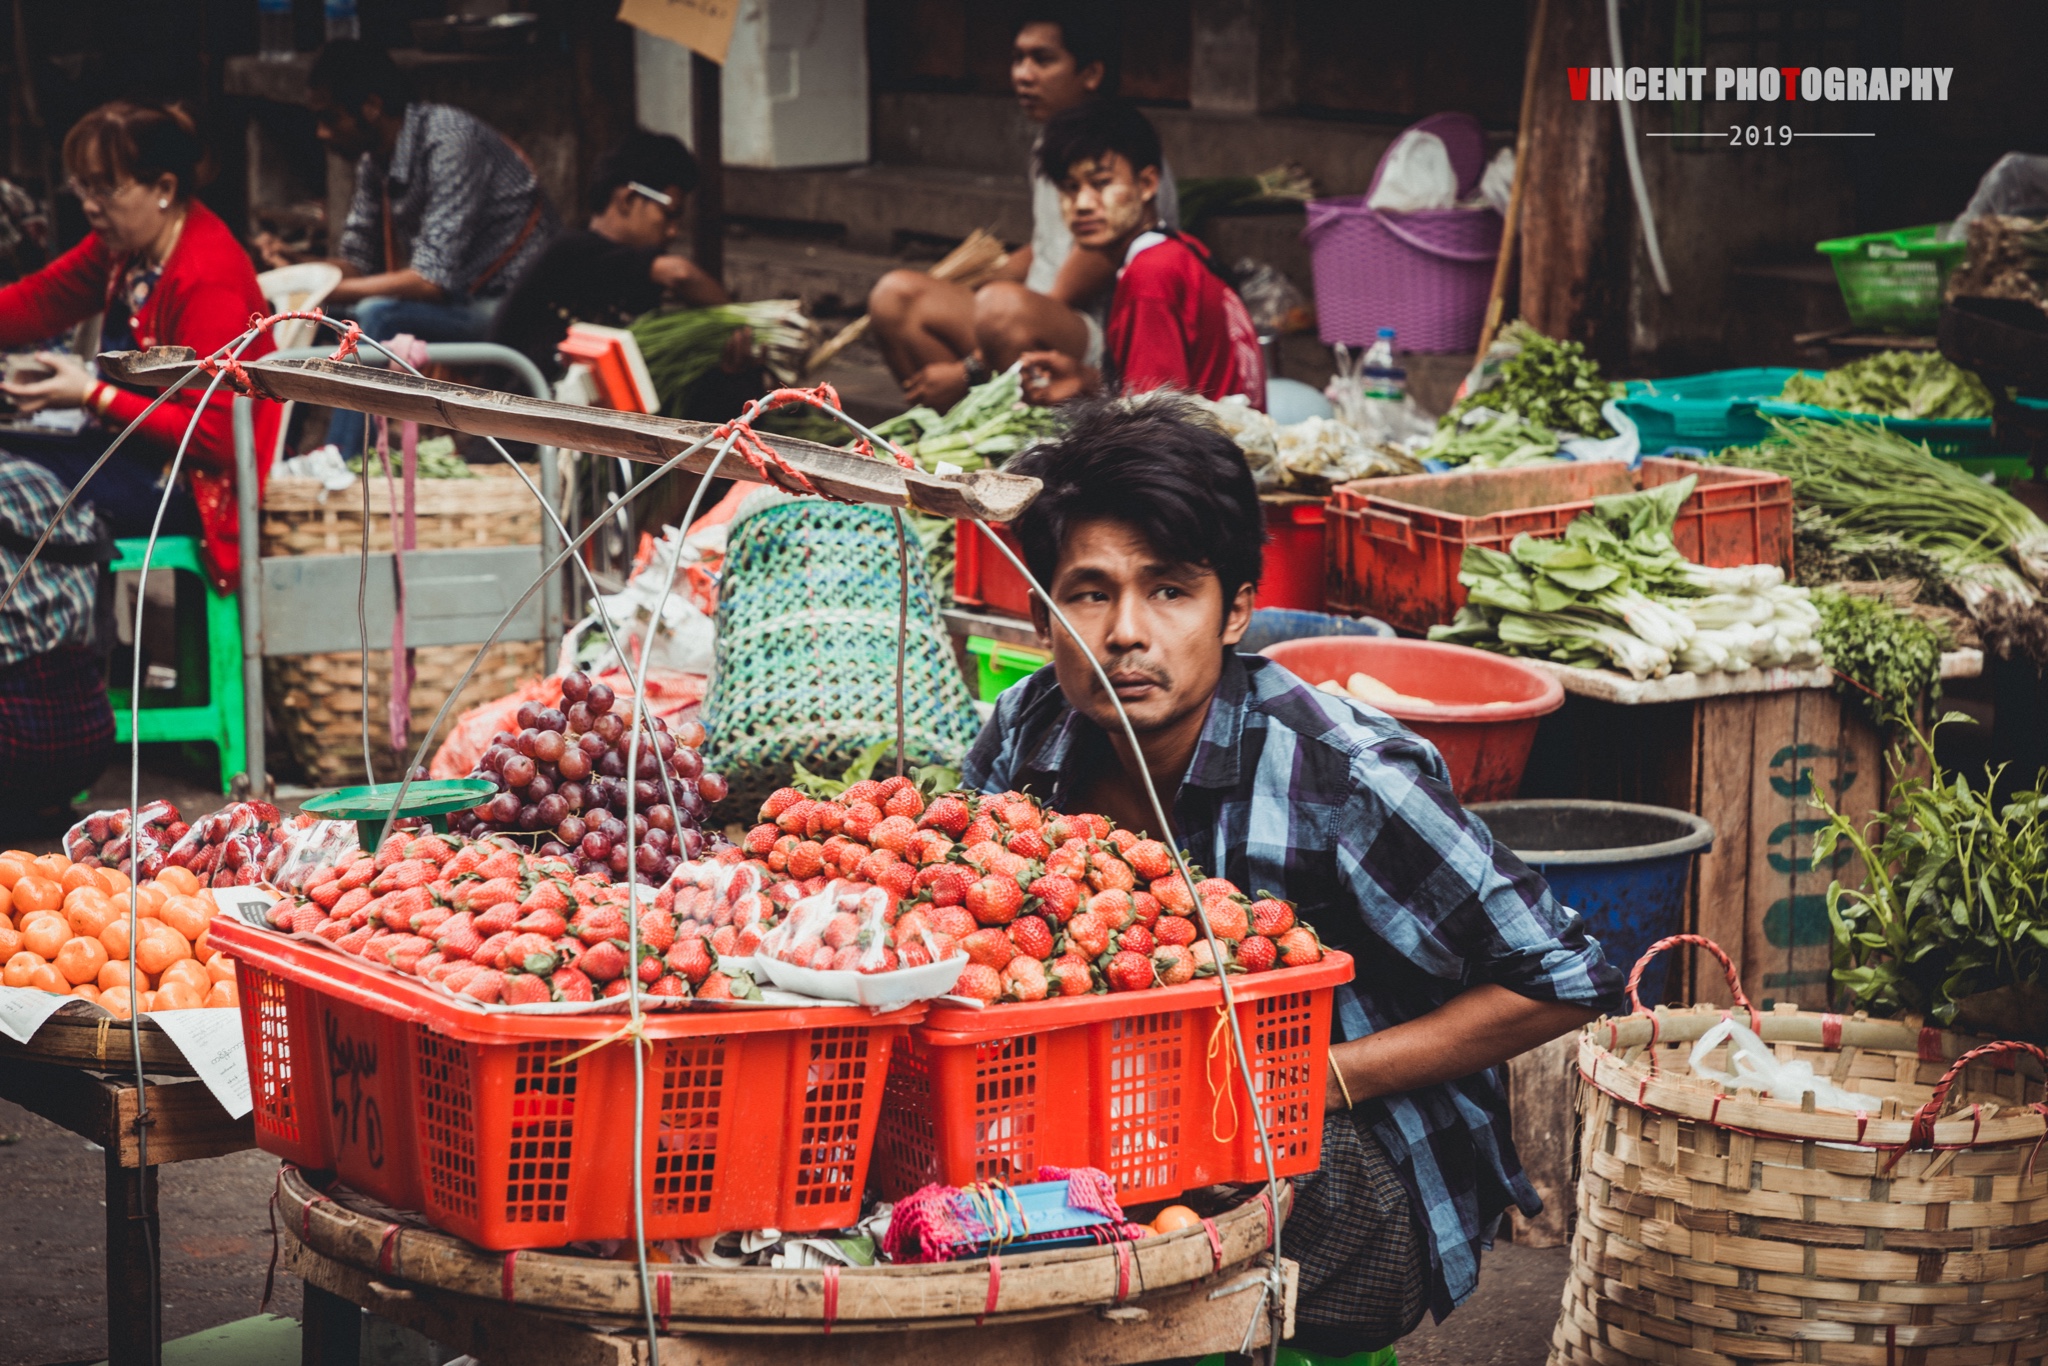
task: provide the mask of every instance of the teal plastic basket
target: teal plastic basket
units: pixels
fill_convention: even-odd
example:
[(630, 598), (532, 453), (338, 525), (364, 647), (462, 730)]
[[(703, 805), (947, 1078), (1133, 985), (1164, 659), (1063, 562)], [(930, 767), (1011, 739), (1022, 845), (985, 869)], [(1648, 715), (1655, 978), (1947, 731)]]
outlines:
[(1711, 453), (1729, 446), (1755, 444), (1769, 437), (1769, 429), (1758, 411), (1759, 401), (1774, 398), (1797, 370), (1778, 368), (1750, 368), (1712, 372), (1675, 378), (1631, 381), (1618, 407), (1636, 424), (1643, 453), (1655, 454), (1674, 447), (1688, 447)]
[(1825, 240), (1816, 244), (1816, 250), (1830, 260), (1851, 321), (1855, 326), (1897, 332), (1930, 332), (1938, 322), (1942, 288), (1948, 274), (1966, 258), (1967, 244), (1962, 241), (1938, 241), (1939, 224)]

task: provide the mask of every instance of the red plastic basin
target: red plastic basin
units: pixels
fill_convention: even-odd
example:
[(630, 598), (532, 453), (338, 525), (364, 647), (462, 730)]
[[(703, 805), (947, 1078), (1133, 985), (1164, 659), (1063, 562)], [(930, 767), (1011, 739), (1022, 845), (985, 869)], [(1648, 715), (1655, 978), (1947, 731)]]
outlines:
[(1354, 672), (1368, 673), (1398, 692), (1440, 703), (1435, 707), (1387, 706), (1381, 708), (1439, 749), (1448, 767), (1454, 792), (1463, 803), (1504, 800), (1515, 796), (1541, 717), (1563, 706), (1564, 691), (1552, 676), (1521, 661), (1459, 645), (1406, 639), (1366, 637), (1317, 637), (1275, 643), (1262, 653), (1310, 684), (1346, 680)]

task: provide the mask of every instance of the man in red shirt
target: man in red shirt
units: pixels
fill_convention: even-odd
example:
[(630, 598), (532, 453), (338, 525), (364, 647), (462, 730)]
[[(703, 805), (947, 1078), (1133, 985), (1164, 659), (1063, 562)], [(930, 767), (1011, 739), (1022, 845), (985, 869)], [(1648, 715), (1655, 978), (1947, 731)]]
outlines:
[(1143, 114), (1129, 104), (1103, 100), (1063, 112), (1049, 121), (1038, 150), (1039, 174), (1058, 187), (1061, 209), (1075, 243), (1121, 263), (1105, 329), (1105, 375), (1059, 351), (1030, 351), (1023, 356), (1025, 393), (1033, 402), (1054, 403), (1113, 384), (1132, 394), (1169, 386), (1216, 400), (1239, 393), (1263, 411), (1266, 376), (1255, 330), (1242, 300), (1211, 263), (1207, 250), (1191, 237), (1160, 226), (1156, 204), (1162, 158), (1157, 133)]

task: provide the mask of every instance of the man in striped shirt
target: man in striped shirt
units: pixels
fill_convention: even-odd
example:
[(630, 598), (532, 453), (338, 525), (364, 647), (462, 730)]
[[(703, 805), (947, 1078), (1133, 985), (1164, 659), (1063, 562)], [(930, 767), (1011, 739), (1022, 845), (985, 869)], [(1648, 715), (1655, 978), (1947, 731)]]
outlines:
[[(1410, 1331), (1426, 1309), (1444, 1317), (1476, 1287), (1480, 1251), (1509, 1205), (1534, 1215), (1542, 1205), (1520, 1171), (1498, 1069), (1506, 1060), (1618, 1006), (1621, 979), (1577, 916), (1455, 800), (1437, 751), (1382, 712), (1318, 689), (1268, 660), (1237, 655), (1259, 579), (1263, 522), (1252, 478), (1235, 443), (1164, 401), (1086, 411), (1061, 440), (1024, 453), (1006, 468), (1043, 480), (1041, 497), (1013, 523), (1028, 565), (1080, 637), (1059, 628), (1033, 603), (1054, 661), (1005, 694), (966, 762), (964, 784), (984, 791), (1026, 790), (1065, 812), (1101, 812), (1124, 827), (1157, 830), (1138, 765), (1149, 774), (1173, 827), (1164, 832), (1208, 872), (1297, 902), (1302, 917), (1357, 961), (1357, 979), (1339, 992), (1321, 1171), (1299, 1181), (1285, 1249), (1301, 1266), (1297, 1347), (1338, 1357), (1383, 1346)], [(1133, 749), (1089, 657), (1098, 659), (1138, 738)]]

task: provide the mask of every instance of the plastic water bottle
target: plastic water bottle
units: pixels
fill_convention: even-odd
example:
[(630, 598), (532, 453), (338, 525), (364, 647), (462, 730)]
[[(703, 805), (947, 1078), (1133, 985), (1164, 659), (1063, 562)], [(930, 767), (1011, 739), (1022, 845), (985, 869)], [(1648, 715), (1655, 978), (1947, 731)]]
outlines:
[(353, 0), (324, 0), (325, 36), (327, 40), (355, 40), (361, 37), (357, 1)]
[(1377, 338), (1364, 355), (1362, 365), (1363, 397), (1398, 402), (1407, 397), (1405, 369), (1396, 365), (1393, 346), (1396, 333), (1390, 326), (1377, 329)]
[(259, 53), (264, 60), (287, 60), (295, 55), (295, 41), (292, 0), (257, 0), (259, 27)]

